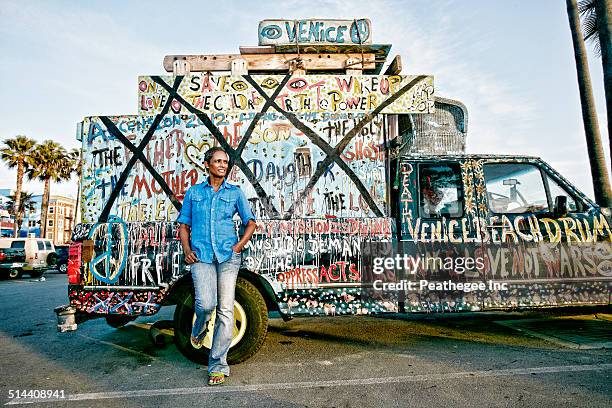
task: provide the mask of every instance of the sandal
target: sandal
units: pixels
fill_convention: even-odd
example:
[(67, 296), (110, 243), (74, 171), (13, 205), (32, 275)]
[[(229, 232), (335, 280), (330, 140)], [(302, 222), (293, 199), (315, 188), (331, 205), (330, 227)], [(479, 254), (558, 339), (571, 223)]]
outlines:
[(213, 372), (208, 374), (208, 385), (211, 386), (220, 385), (224, 384), (225, 380), (225, 374), (217, 372)]
[(196, 349), (200, 349), (203, 346), (205, 338), (205, 334), (198, 337), (194, 337), (196, 336), (191, 335), (190, 340), (192, 347)]

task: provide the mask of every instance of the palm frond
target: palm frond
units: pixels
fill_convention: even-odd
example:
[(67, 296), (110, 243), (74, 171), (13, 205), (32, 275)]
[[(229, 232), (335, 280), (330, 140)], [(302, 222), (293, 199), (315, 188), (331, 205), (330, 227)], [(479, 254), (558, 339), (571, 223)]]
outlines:
[(585, 41), (589, 41), (593, 46), (594, 53), (599, 57), (601, 53), (600, 43), (597, 23), (596, 2), (600, 0), (583, 0), (578, 3), (578, 10), (581, 17), (582, 25), (582, 29)]
[(51, 140), (47, 140), (37, 146), (27, 158), (28, 163), (30, 167), (27, 172), (27, 175), (30, 180), (37, 179), (41, 181), (50, 180), (56, 182), (60, 181), (64, 179), (62, 170), (65, 165), (66, 151), (61, 145)]
[(19, 135), (14, 138), (10, 138), (3, 141), (4, 145), (0, 150), (0, 157), (6, 164), (9, 168), (13, 168), (19, 165), (20, 162), (24, 162), (26, 157), (30, 154), (36, 145), (36, 141), (23, 135)]

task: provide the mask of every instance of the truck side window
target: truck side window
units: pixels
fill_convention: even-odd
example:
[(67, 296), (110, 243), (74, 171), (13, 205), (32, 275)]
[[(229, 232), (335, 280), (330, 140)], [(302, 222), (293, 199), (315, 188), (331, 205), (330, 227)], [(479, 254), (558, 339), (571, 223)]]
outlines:
[(45, 249), (47, 250), (51, 250), (52, 248), (51, 242), (49, 241), (45, 241)]
[(540, 169), (534, 165), (523, 163), (496, 163), (483, 165), (489, 210), (495, 213), (513, 213), (511, 214), (545, 212), (549, 211), (548, 202)]
[(420, 215), (427, 218), (448, 217), (454, 218), (463, 216), (463, 192), (461, 174), (458, 163), (450, 163), (446, 164), (423, 164), (419, 166), (419, 205)]
[(20, 249), (26, 248), (25, 247), (25, 241), (13, 241), (11, 244), (11, 248)]
[(38, 250), (44, 250), (45, 248), (44, 242), (39, 240), (38, 242), (37, 240), (37, 244)]
[(554, 206), (555, 197), (560, 196), (567, 196), (567, 208), (569, 212), (573, 212), (578, 211), (578, 207), (574, 198), (562, 187), (552, 178), (547, 174), (546, 177), (551, 197), (552, 203)]

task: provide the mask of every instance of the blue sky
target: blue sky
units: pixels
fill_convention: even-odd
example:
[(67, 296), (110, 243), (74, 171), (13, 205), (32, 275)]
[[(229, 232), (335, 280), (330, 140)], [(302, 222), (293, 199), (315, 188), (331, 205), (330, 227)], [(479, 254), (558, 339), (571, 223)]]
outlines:
[[(541, 156), (592, 198), (592, 189), (581, 117), (573, 54), (564, 0), (351, 1), (226, 1), (222, 2), (186, 1), (169, 2), (155, 1), (22, 1), (0, 0), (0, 46), (3, 62), (0, 66), (0, 139), (23, 134), (38, 140), (54, 139), (68, 148), (79, 146), (74, 136), (77, 122), (89, 115), (135, 114), (137, 106), (137, 75), (163, 74), (162, 59), (167, 54), (238, 53), (238, 45), (257, 45), (257, 25), (260, 20), (272, 18), (371, 18), (373, 43), (392, 43), (391, 55), (401, 54), (405, 74), (434, 74), (437, 95), (460, 100), (467, 106), (469, 118), (467, 149), (469, 153), (509, 153)], [(586, 45), (591, 53), (590, 66), (602, 135), (608, 152), (601, 61), (592, 56), (592, 46)], [(14, 188), (15, 173), (0, 165), (0, 188)], [(52, 186), (52, 194), (76, 195), (76, 182)], [(28, 191), (42, 192), (42, 185), (33, 182), (26, 185)]]

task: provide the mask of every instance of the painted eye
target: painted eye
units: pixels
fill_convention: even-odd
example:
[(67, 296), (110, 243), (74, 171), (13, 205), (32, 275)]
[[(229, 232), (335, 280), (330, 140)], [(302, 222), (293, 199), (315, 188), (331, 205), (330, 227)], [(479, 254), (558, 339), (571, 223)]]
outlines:
[(304, 89), (307, 85), (307, 83), (304, 79), (300, 78), (296, 78), (291, 80), (287, 83), (287, 87), (289, 90), (296, 91), (300, 91)]
[(261, 36), (267, 38), (272, 39), (276, 39), (280, 37), (282, 33), (281, 28), (277, 25), (269, 25), (264, 27), (263, 27), (260, 33)]
[(245, 82), (241, 81), (236, 81), (231, 85), (234, 90), (239, 91), (243, 91), (247, 89), (248, 87)]
[(277, 87), (279, 83), (278, 82), (276, 79), (269, 77), (268, 76), (261, 84), (261, 86), (268, 89), (272, 89)]

